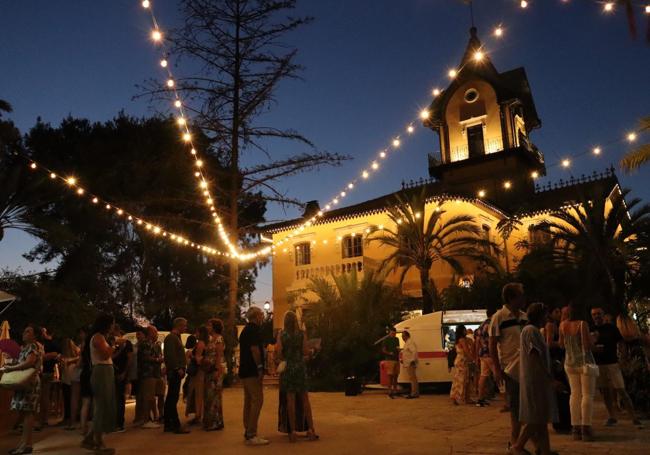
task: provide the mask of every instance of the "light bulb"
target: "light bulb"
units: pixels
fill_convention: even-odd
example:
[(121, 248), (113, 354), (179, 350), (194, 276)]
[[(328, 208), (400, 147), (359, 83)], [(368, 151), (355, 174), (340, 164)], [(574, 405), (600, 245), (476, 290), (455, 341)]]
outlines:
[(55, 179), (56, 178), (56, 174), (54, 173), (50, 173), (50, 177), (51, 179)]
[(150, 1), (148, 0), (143, 0), (142, 3), (141, 2), (143, 8), (145, 8), (145, 9), (150, 7)]
[(201, 181), (200, 186), (202, 188), (207, 188), (208, 186), (207, 182), (205, 181)]
[(637, 137), (636, 133), (632, 132), (628, 134), (627, 137), (628, 142), (632, 142), (636, 141)]
[(381, 159), (386, 158), (386, 153), (387, 152), (383, 151), (382, 152), (381, 151), (379, 155)]
[(563, 159), (561, 163), (562, 167), (567, 168), (570, 166), (571, 162), (569, 159)]
[(528, 7), (528, 1), (526, 0), (521, 0), (520, 3), (520, 7), (525, 9), (526, 8)]
[(397, 139), (394, 139), (392, 143), (393, 147), (397, 148), (399, 147), (401, 143), (399, 139), (395, 138)]
[(173, 88), (175, 84), (174, 80), (172, 79), (168, 79), (166, 84), (169, 88)]
[(105, 207), (106, 210), (110, 210), (111, 209), (111, 205), (110, 204), (106, 204)]
[(531, 176), (533, 179), (537, 179), (539, 177), (539, 173), (537, 171), (533, 171), (531, 174)]
[(93, 197), (92, 202), (93, 204), (97, 204), (99, 201), (97, 197)]
[(427, 109), (423, 109), (420, 113), (420, 118), (423, 120), (425, 120), (429, 118), (430, 117), (430, 113)]
[(594, 155), (600, 155), (602, 151), (600, 147), (595, 147), (593, 150)]
[(369, 173), (368, 172), (364, 170), (361, 175), (362, 175), (362, 178), (367, 179), (369, 177)]
[(478, 50), (473, 55), (474, 60), (478, 62), (483, 60), (484, 56), (484, 54), (482, 51)]
[(36, 169), (37, 167), (36, 163), (31, 163), (30, 166), (31, 169)]
[(76, 184), (77, 180), (75, 177), (68, 177), (66, 181), (70, 186), (74, 186)]
[(411, 125), (410, 124), (407, 128), (407, 132), (410, 134), (412, 134), (414, 131), (414, 127)]
[(512, 186), (511, 182), (509, 181), (505, 181), (503, 185), (506, 190), (510, 189)]
[(503, 28), (500, 26), (499, 26), (495, 28), (494, 32), (494, 36), (497, 37), (501, 37), (503, 34)]
[(607, 12), (612, 12), (614, 8), (614, 3), (612, 2), (606, 2), (603, 7), (604, 11)]
[(168, 65), (168, 61), (166, 59), (162, 59), (160, 62), (161, 67), (166, 68)]
[(197, 152), (196, 151), (193, 147), (191, 150), (191, 154), (194, 155), (196, 155)]
[(644, 10), (646, 14), (650, 14), (650, 5), (646, 5)]
[(457, 76), (457, 70), (453, 69), (452, 69), (448, 71), (448, 76), (453, 79), (454, 78)]
[(85, 192), (86, 191), (82, 188), (78, 188), (76, 192), (77, 192), (78, 195), (83, 195)]
[(183, 134), (183, 137), (182, 137), (185, 142), (187, 142), (191, 141), (192, 136), (191, 135), (189, 132), (187, 132)]
[(375, 161), (376, 162), (372, 162), (371, 166), (373, 170), (377, 170), (379, 168), (379, 164)]
[(186, 123), (186, 119), (183, 117), (178, 117), (177, 120), (177, 124), (180, 126), (184, 126)]
[(436, 97), (440, 95), (441, 91), (440, 89), (436, 88), (432, 91), (433, 96)]
[(174, 103), (174, 105), (176, 108), (180, 108), (182, 106), (182, 102), (180, 100), (176, 100)]
[(153, 41), (158, 42), (162, 40), (162, 33), (158, 30), (153, 30), (151, 34), (151, 37)]
[(195, 161), (195, 163), (197, 167), (202, 167), (203, 165), (203, 161), (199, 159)]
[(478, 193), (478, 197), (481, 198), (485, 197), (486, 193), (486, 191), (484, 190), (479, 190)]

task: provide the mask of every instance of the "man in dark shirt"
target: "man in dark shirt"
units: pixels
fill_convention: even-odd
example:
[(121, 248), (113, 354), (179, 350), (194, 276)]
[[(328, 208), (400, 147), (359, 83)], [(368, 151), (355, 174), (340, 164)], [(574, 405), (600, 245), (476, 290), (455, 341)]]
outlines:
[(624, 339), (615, 325), (605, 322), (603, 308), (595, 307), (590, 311), (594, 324), (592, 334), (596, 339), (595, 346), (593, 350), (595, 360), (599, 368), (599, 375), (597, 381), (597, 385), (603, 396), (608, 412), (607, 426), (612, 426), (617, 423), (616, 412), (616, 404), (617, 397), (621, 397), (625, 410), (629, 413), (634, 425), (641, 428), (642, 424), (635, 416), (633, 404), (625, 389), (625, 385), (618, 361), (617, 346)]
[(57, 363), (61, 356), (61, 347), (56, 343), (46, 327), (42, 327), (41, 332), (41, 340), (44, 350), (44, 355), (42, 368), (41, 383), (40, 424), (36, 428), (37, 432), (43, 425), (47, 427), (50, 407), (52, 382), (54, 379), (55, 368)]
[(179, 317), (174, 319), (172, 330), (164, 339), (164, 357), (168, 384), (167, 394), (164, 405), (164, 431), (179, 434), (186, 434), (190, 432), (181, 426), (178, 414), (177, 408), (180, 392), (181, 382), (185, 375), (186, 363), (185, 351), (181, 339), (181, 334), (185, 332), (187, 328), (187, 320), (183, 318)]
[(246, 317), (248, 322), (242, 331), (239, 338), (240, 350), (239, 376), (242, 382), (244, 390), (244, 411), (245, 441), (247, 445), (264, 445), (269, 444), (268, 440), (257, 435), (258, 422), (263, 402), (264, 351), (261, 330), (264, 315), (261, 309), (257, 307), (251, 307), (247, 312)]
[(133, 346), (131, 342), (125, 339), (123, 343), (115, 342), (123, 337), (123, 333), (118, 325), (114, 324), (109, 342), (114, 348), (114, 352), (112, 357), (115, 377), (116, 399), (117, 408), (116, 411), (116, 424), (117, 432), (124, 432), (125, 411), (127, 374), (133, 359)]
[(394, 327), (390, 327), (388, 335), (382, 342), (382, 353), (384, 357), (383, 364), (389, 380), (388, 395), (391, 399), (397, 392), (397, 380), (400, 372), (399, 361), (399, 341), (396, 335), (396, 331)]

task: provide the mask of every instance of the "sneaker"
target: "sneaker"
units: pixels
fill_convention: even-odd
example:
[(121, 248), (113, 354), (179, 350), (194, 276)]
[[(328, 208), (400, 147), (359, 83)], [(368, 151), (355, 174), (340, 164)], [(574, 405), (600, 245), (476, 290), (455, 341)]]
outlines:
[(262, 438), (258, 436), (254, 436), (254, 437), (247, 439), (246, 438), (245, 444), (247, 445), (256, 446), (267, 445), (271, 442), (269, 440)]
[(615, 426), (617, 423), (617, 419), (613, 418), (608, 418), (606, 422), (605, 421), (605, 426), (610, 427)]
[(142, 425), (140, 428), (147, 429), (158, 429), (162, 426), (161, 425), (152, 421), (149, 421)]

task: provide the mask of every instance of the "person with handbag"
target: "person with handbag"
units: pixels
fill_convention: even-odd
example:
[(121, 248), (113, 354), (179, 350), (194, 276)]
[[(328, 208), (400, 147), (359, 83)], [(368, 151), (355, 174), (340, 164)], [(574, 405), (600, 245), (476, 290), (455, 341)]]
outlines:
[(34, 427), (35, 413), (39, 412), (40, 398), (40, 382), (39, 373), (42, 367), (43, 353), (36, 341), (36, 335), (38, 331), (35, 326), (30, 324), (23, 331), (23, 344), (19, 356), (18, 363), (11, 365), (6, 365), (0, 369), (2, 373), (2, 385), (7, 388), (13, 388), (15, 392), (10, 405), (10, 409), (19, 413), (23, 423), (22, 436), (18, 447), (10, 451), (9, 455), (32, 454), (32, 432)]
[(585, 319), (583, 306), (573, 301), (569, 307), (569, 320), (563, 321), (560, 325), (560, 344), (564, 346), (566, 352), (565, 361), (565, 368), (569, 381), (571, 391), (570, 398), (570, 404), (572, 431), (574, 440), (592, 441), (594, 437), (592, 427), (593, 404), (597, 377), (599, 373), (592, 351), (592, 343), (588, 324)]

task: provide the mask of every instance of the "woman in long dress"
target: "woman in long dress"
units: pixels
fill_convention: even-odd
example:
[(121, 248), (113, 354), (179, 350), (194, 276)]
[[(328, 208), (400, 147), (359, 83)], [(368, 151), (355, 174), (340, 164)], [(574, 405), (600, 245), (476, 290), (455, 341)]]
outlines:
[(38, 373), (42, 367), (43, 353), (36, 341), (36, 335), (37, 331), (33, 325), (28, 325), (23, 332), (23, 344), (19, 356), (18, 363), (13, 365), (5, 365), (0, 371), (5, 372), (18, 371), (33, 368), (37, 370), (28, 386), (15, 392), (10, 405), (11, 410), (19, 412), (22, 419), (23, 426), (21, 439), (18, 447), (8, 452), (12, 455), (27, 454), (32, 454), (32, 432), (34, 425), (34, 414), (39, 411), (40, 397), (40, 381)]
[(549, 350), (540, 329), (545, 324), (547, 312), (542, 303), (532, 303), (528, 309), (527, 316), (529, 323), (521, 332), (520, 345), (520, 364), (519, 368), (520, 400), (519, 420), (524, 426), (517, 442), (511, 449), (510, 453), (519, 455), (527, 453), (524, 448), (529, 439), (533, 439), (538, 447), (538, 452), (542, 455), (550, 455), (555, 453), (550, 450), (550, 443), (548, 429), (548, 423), (557, 421), (557, 410), (554, 390), (558, 383), (554, 380)]
[(287, 433), (291, 442), (296, 442), (296, 432), (306, 430), (308, 439), (313, 442), (319, 438), (315, 431), (311, 407), (308, 394), (306, 365), (305, 359), (309, 354), (305, 333), (299, 329), (298, 318), (294, 312), (288, 310), (284, 318), (284, 328), (278, 335), (276, 343), (277, 361), (287, 363), (280, 375), (279, 431)]
[(185, 415), (188, 416), (193, 413), (194, 417), (192, 423), (197, 423), (201, 422), (203, 417), (204, 403), (205, 371), (200, 366), (202, 363), (205, 349), (210, 340), (210, 336), (207, 327), (201, 326), (198, 331), (197, 343), (193, 348), (190, 355), (190, 363), (194, 365), (195, 372), (189, 379), (189, 385), (187, 395), (187, 405)]
[(222, 363), (225, 345), (223, 335), (223, 322), (219, 319), (209, 319), (207, 327), (210, 335), (210, 339), (204, 351), (202, 363), (205, 373), (204, 403), (203, 426), (205, 431), (214, 431), (224, 429), (222, 403), (223, 381), (225, 373)]
[(469, 366), (472, 360), (472, 351), (466, 337), (466, 329), (464, 325), (458, 325), (456, 328), (456, 344), (455, 342), (456, 357), (454, 363), (453, 381), (450, 393), (450, 397), (454, 405), (465, 404), (471, 404), (470, 395), (470, 375)]
[(106, 338), (114, 323), (113, 317), (106, 314), (100, 314), (94, 323), (88, 345), (92, 367), (90, 379), (93, 396), (93, 406), (92, 427), (82, 441), (81, 446), (86, 449), (95, 451), (95, 453), (108, 454), (115, 453), (114, 449), (106, 447), (102, 435), (115, 431), (116, 423), (116, 395), (114, 371), (112, 357), (114, 351), (124, 343), (126, 339), (117, 339), (114, 348), (109, 345)]

